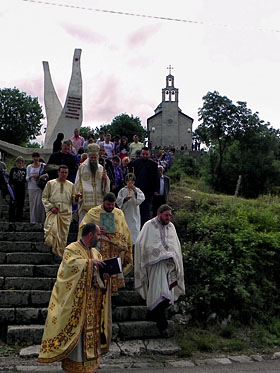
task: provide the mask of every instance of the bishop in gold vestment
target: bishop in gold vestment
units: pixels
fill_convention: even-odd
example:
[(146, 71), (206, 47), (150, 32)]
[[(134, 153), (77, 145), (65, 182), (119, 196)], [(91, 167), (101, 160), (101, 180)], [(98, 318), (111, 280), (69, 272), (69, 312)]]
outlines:
[(133, 260), (131, 236), (130, 231), (126, 222), (123, 212), (119, 209), (115, 207), (115, 202), (116, 198), (113, 193), (109, 193), (104, 196), (103, 204), (90, 209), (82, 221), (79, 228), (79, 238), (84, 225), (90, 222), (101, 225), (100, 220), (101, 213), (111, 212), (113, 214), (115, 231), (114, 233), (108, 233), (101, 227), (100, 251), (104, 260), (114, 257), (121, 257), (123, 273), (118, 275), (114, 275), (111, 277), (112, 293), (118, 293), (118, 288), (125, 287), (124, 275), (128, 274), (132, 268)]
[(79, 222), (81, 222), (86, 213), (92, 208), (102, 203), (104, 195), (108, 193), (110, 189), (110, 180), (106, 174), (106, 172), (100, 164), (98, 164), (99, 146), (96, 144), (90, 144), (88, 147), (88, 158), (85, 162), (80, 165), (76, 176), (75, 183), (76, 190), (81, 193), (81, 197), (79, 200), (79, 208), (78, 212), (79, 216)]
[(102, 281), (96, 268), (102, 263), (100, 254), (95, 248), (91, 248), (89, 237), (92, 233), (90, 226), (94, 226), (100, 236), (99, 227), (89, 223), (85, 229), (91, 230), (85, 238), (84, 233), (82, 239), (66, 247), (49, 303), (48, 312), (38, 362), (43, 363), (50, 363), (62, 360), (62, 368), (68, 373), (87, 372), (93, 373), (97, 371), (101, 360), (101, 353), (108, 350), (111, 338), (112, 323), (111, 318), (111, 301), (110, 286), (106, 286), (108, 280)]

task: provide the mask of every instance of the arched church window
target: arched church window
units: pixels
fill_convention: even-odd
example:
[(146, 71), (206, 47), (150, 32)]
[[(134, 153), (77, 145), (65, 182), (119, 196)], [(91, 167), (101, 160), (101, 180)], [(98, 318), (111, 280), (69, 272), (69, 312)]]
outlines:
[(172, 86), (172, 78), (168, 78), (168, 86)]
[(171, 101), (175, 101), (176, 97), (175, 95), (175, 91), (173, 89), (171, 92)]
[(165, 101), (170, 101), (170, 95), (168, 90), (166, 90), (165, 93)]

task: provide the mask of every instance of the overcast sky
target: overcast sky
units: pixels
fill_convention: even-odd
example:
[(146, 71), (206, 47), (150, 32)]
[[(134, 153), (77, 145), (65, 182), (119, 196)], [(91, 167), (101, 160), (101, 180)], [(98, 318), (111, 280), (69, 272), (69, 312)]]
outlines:
[[(0, 62), (0, 88), (17, 88), (38, 98), (44, 110), (43, 93), (43, 72), (42, 61), (48, 61), (54, 85), (63, 106), (71, 75), (73, 53), (75, 48), (82, 48), (81, 65), (83, 88), (84, 126), (94, 127), (110, 123), (115, 116), (125, 112), (140, 117), (145, 128), (147, 118), (154, 114), (154, 110), (161, 101), (161, 89), (165, 87), (165, 78), (168, 73), (167, 66), (171, 63), (176, 86), (179, 90), (179, 105), (183, 112), (194, 119), (194, 129), (198, 126), (197, 111), (202, 105), (202, 98), (207, 92), (216, 90), (234, 101), (246, 101), (250, 109), (259, 112), (260, 118), (271, 123), (274, 128), (279, 128), (280, 77), (278, 72), (280, 64), (280, 0), (160, 0), (48, 0), (48, 3), (76, 6), (75, 8), (43, 4), (44, 0), (40, 2), (24, 0), (0, 0), (1, 57)], [(96, 9), (178, 19), (183, 22), (153, 18), (130, 16), (100, 11)]]

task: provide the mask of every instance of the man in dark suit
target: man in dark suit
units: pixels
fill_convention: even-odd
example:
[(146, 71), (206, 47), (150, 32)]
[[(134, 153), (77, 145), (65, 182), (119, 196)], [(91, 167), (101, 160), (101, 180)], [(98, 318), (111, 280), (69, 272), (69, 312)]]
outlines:
[(157, 163), (150, 159), (150, 151), (148, 147), (143, 147), (141, 151), (141, 158), (134, 161), (129, 164), (129, 171), (135, 174), (136, 179), (135, 186), (142, 190), (145, 196), (145, 200), (141, 203), (140, 207), (141, 223), (141, 227), (151, 218), (152, 204), (152, 200), (155, 193), (159, 188), (159, 176)]
[(157, 211), (160, 206), (168, 203), (168, 196), (170, 188), (170, 179), (167, 175), (163, 175), (163, 166), (159, 165), (158, 168), (159, 176), (160, 180), (160, 184), (158, 189), (155, 193), (153, 197), (153, 217), (157, 216)]
[[(69, 152), (71, 152), (71, 141), (67, 140), (63, 142), (62, 147), (60, 151), (56, 153), (52, 153), (47, 164), (48, 165), (57, 165), (57, 166), (65, 165), (67, 166), (69, 171), (67, 179), (71, 181), (72, 182), (74, 182), (78, 167), (75, 156)], [(57, 172), (58, 167), (55, 169), (51, 171), (47, 171), (48, 174), (50, 179), (53, 179), (57, 177)]]

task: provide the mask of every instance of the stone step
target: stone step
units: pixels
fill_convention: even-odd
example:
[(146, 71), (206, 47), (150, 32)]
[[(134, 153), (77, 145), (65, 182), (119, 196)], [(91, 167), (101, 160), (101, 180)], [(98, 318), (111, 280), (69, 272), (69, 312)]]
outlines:
[[(147, 368), (153, 367), (153, 372), (165, 372), (169, 371), (168, 368), (163, 369), (168, 365), (160, 363), (160, 358), (156, 369), (156, 361), (152, 359), (152, 355), (170, 356), (170, 366), (183, 367), (191, 367), (195, 365), (189, 361), (188, 361), (177, 358), (177, 364), (175, 364), (174, 357), (180, 353), (181, 349), (176, 342), (174, 338), (168, 339), (158, 339), (133, 340), (112, 342), (108, 353), (102, 357), (102, 362), (100, 368), (101, 371), (105, 370), (107, 372), (121, 371), (121, 367), (123, 369), (141, 367), (143, 369), (129, 369), (129, 372), (136, 371), (148, 372)], [(25, 371), (29, 372), (34, 371), (38, 371), (38, 367), (34, 364), (34, 360), (39, 357), (40, 345), (34, 345), (22, 348), (19, 354), (22, 359), (31, 359), (29, 367), (24, 365)], [(48, 366), (48, 372), (54, 371), (58, 373), (60, 372), (59, 367)], [(151, 357), (142, 358), (141, 363), (138, 358), (143, 354), (147, 354)], [(237, 361), (245, 361), (244, 358)], [(52, 371), (51, 368), (57, 368)], [(178, 372), (182, 372), (182, 370), (175, 371)], [(126, 361), (125, 357), (129, 358)], [(135, 362), (134, 356), (137, 360)], [(116, 362), (118, 366), (116, 369)], [(42, 371), (41, 366), (39, 370)]]
[(5, 307), (9, 308), (14, 307), (47, 307), (50, 299), (51, 291), (45, 290), (0, 290), (0, 307)]
[(124, 289), (119, 291), (118, 295), (112, 296), (112, 302), (113, 306), (132, 306), (145, 305), (145, 302), (140, 295), (140, 294), (135, 291), (129, 290)]
[(57, 264), (44, 265), (12, 264), (1, 264), (0, 267), (0, 278), (3, 277), (14, 277), (15, 273), (18, 277), (43, 277), (52, 278), (57, 276), (57, 272), (59, 265)]
[[(44, 235), (43, 231), (41, 232), (26, 231), (20, 232), (19, 231), (11, 233), (12, 232), (1, 232), (0, 230), (0, 242), (3, 241), (8, 241), (12, 242), (16, 241), (27, 242), (25, 241), (32, 242), (43, 242), (44, 240)], [(77, 233), (74, 233), (70, 232), (67, 239), (69, 243), (77, 240)]]
[[(40, 265), (34, 266), (34, 277), (57, 277), (57, 271), (59, 267), (59, 264), (55, 264), (51, 265)], [(61, 259), (57, 258), (55, 258), (59, 260)]]
[(5, 277), (1, 288), (5, 290), (52, 290), (54, 284), (56, 280), (56, 278), (48, 278), (28, 277)]
[[(30, 215), (29, 211), (23, 211), (22, 220), (22, 222), (28, 223), (30, 220)], [(3, 213), (2, 211), (2, 218), (4, 221), (8, 221), (9, 219), (9, 215), (8, 211), (4, 211)], [(17, 223), (19, 223), (18, 221)]]
[[(153, 338), (159, 338), (160, 334), (155, 322), (149, 321), (126, 321), (117, 323), (118, 327), (118, 331), (117, 338), (119, 340), (146, 339)], [(174, 335), (174, 323), (171, 321), (169, 321), (169, 330), (170, 336)]]
[(23, 252), (26, 253), (32, 252), (33, 253), (49, 253), (51, 252), (51, 248), (47, 246), (42, 242), (27, 242), (13, 241), (15, 242), (7, 241), (0, 241), (0, 253), (16, 253), (14, 252), (20, 253), (21, 256)]
[(18, 325), (27, 324), (35, 324), (44, 325), (47, 314), (47, 308), (35, 308), (29, 307), (19, 308), (16, 307), (12, 308), (0, 308), (0, 324)]
[(17, 231), (12, 233), (10, 232), (0, 232), (0, 241), (11, 241), (9, 242), (19, 241), (24, 242), (22, 241), (35, 242), (43, 242), (44, 238), (44, 233), (42, 232), (33, 232), (27, 231), (21, 232)]
[(112, 310), (112, 315), (113, 321), (118, 322), (126, 321), (145, 320), (147, 319), (147, 307), (143, 305), (144, 306), (121, 306), (117, 307)]
[[(48, 308), (46, 307), (41, 308), (29, 307), (12, 307), (10, 308), (0, 308), (0, 323), (3, 324), (15, 325), (22, 324), (35, 324), (44, 325), (47, 314)], [(147, 310), (146, 306), (134, 306), (130, 307), (126, 306), (127, 307), (117, 307), (113, 309), (112, 314), (113, 322), (118, 323), (118, 322), (129, 321), (146, 320), (147, 316)]]
[[(2, 289), (0, 292), (0, 307), (25, 307), (29, 306), (36, 307), (46, 307), (48, 306), (51, 293), (51, 289), (49, 290), (38, 290), (32, 289), (22, 290), (8, 290)], [(124, 290), (120, 291), (118, 296), (112, 296), (112, 303), (114, 307), (123, 306), (134, 306), (145, 305), (145, 302), (138, 293), (134, 291)], [(49, 280), (49, 287), (51, 287), (51, 283), (54, 281), (51, 277)], [(27, 280), (26, 285), (27, 287), (28, 282)]]
[[(125, 322), (113, 323), (112, 333), (114, 341), (119, 340), (147, 339), (154, 338), (159, 338), (160, 334), (157, 328), (155, 323), (150, 321), (132, 321), (130, 322)], [(10, 345), (16, 345), (14, 344), (25, 345), (40, 344), (42, 338), (44, 327), (43, 325), (36, 325), (18, 325), (8, 326), (7, 335), (7, 343)], [(173, 322), (170, 321), (169, 324), (170, 334), (174, 333), (173, 332), (174, 328)]]
[[(2, 207), (2, 211), (4, 212), (8, 212), (9, 210), (9, 204), (7, 203), (5, 204), (3, 204)], [(29, 213), (29, 203), (25, 202), (24, 204), (24, 208), (23, 211), (28, 211)]]
[(11, 345), (20, 344), (29, 345), (36, 344), (40, 344), (42, 338), (44, 327), (43, 325), (16, 325), (11, 326), (8, 326), (7, 335), (7, 344)]
[(32, 264), (36, 265), (41, 264), (55, 264), (54, 257), (54, 255), (50, 253), (23, 253), (25, 254), (14, 252), (16, 253), (11, 253), (3, 254), (5, 253), (0, 253), (0, 261), (2, 260), (1, 256), (5, 254), (5, 262), (3, 263), (10, 264)]
[(5, 222), (1, 221), (0, 224), (0, 231), (3, 232), (43, 232), (43, 224), (39, 223), (31, 224), (28, 222), (24, 222), (10, 223), (6, 221)]
[[(33, 232), (43, 232), (43, 224), (41, 223), (34, 223), (30, 224), (29, 222), (21, 222), (11, 223), (7, 221), (0, 221), (0, 231), (3, 232), (26, 232), (24, 231)], [(78, 224), (73, 222), (72, 222), (70, 226), (70, 232), (75, 233), (79, 232), (78, 231)]]

